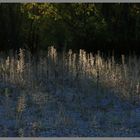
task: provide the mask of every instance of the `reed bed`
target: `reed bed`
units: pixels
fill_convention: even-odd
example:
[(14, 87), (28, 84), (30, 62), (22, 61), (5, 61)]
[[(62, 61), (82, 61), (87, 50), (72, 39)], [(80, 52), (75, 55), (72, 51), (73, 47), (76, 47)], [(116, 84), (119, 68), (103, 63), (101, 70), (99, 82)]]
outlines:
[(97, 54), (89, 53), (83, 50), (79, 50), (79, 53), (76, 53), (71, 50), (67, 51), (59, 52), (53, 47), (49, 47), (47, 52), (39, 52), (38, 55), (33, 56), (29, 51), (23, 49), (19, 49), (19, 53), (11, 52), (7, 55), (1, 55), (0, 60), (0, 128), (0, 136), (79, 136), (139, 136), (139, 125), (140, 109), (140, 84), (139, 86), (140, 78), (140, 58), (130, 56), (126, 58), (123, 54), (121, 57), (121, 61), (117, 62), (113, 57), (105, 59), (99, 52)]
[(87, 89), (85, 85), (89, 82), (90, 86), (96, 86), (98, 89), (103, 88), (108, 88), (113, 91), (117, 95), (118, 95), (127, 99), (138, 99), (140, 94), (140, 84), (139, 86), (140, 78), (140, 59), (134, 57), (130, 57), (126, 59), (123, 54), (121, 59), (122, 59), (121, 63), (116, 63), (113, 56), (109, 59), (104, 59), (99, 53), (95, 55), (91, 53), (87, 53), (83, 50), (80, 50), (79, 53), (75, 53), (70, 50), (67, 52), (58, 53), (54, 47), (50, 47), (46, 53), (41, 52), (37, 61), (36, 57), (32, 57), (30, 53), (24, 49), (20, 49), (18, 55), (14, 55), (10, 54), (7, 58), (0, 58), (0, 81), (6, 82), (18, 85), (26, 88), (28, 87), (33, 89), (37, 86), (38, 87), (42, 85), (51, 83), (54, 84), (54, 89), (58, 85), (65, 85), (76, 86), (76, 83), (78, 83), (80, 87)]

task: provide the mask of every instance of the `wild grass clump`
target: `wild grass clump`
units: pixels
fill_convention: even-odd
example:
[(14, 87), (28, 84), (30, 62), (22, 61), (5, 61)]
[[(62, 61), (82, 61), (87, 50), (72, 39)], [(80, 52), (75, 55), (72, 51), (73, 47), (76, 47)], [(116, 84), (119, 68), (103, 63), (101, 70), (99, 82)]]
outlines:
[(20, 48), (18, 55), (10, 55), (5, 58), (0, 58), (0, 77), (1, 81), (5, 82), (9, 82), (26, 88), (28, 87), (33, 89), (37, 86), (40, 87), (45, 85), (47, 88), (52, 84), (54, 89), (62, 86), (69, 85), (67, 86), (78, 88), (84, 92), (89, 91), (92, 86), (93, 86), (99, 89), (103, 87), (108, 88), (114, 92), (119, 96), (132, 99), (139, 98), (140, 88), (139, 84), (140, 78), (140, 67), (139, 69), (140, 60), (135, 57), (131, 57), (127, 58), (122, 54), (122, 63), (116, 63), (113, 56), (109, 59), (105, 60), (99, 53), (95, 55), (91, 53), (87, 53), (83, 50), (80, 50), (79, 53), (75, 53), (70, 50), (67, 52), (58, 53), (54, 47), (50, 47), (46, 53), (47, 54), (39, 55), (38, 60), (31, 56), (30, 52)]
[[(67, 135), (78, 135), (84, 121), (89, 123), (89, 128), (97, 132), (97, 136), (106, 135), (110, 136), (109, 131), (100, 131), (103, 129), (101, 124), (103, 124), (111, 130), (111, 135), (115, 134), (114, 128), (117, 126), (118, 130), (124, 128), (123, 124), (126, 118), (128, 122), (139, 117), (139, 110), (137, 111), (125, 110), (127, 105), (131, 108), (131, 104), (127, 104), (130, 100), (134, 105), (139, 103), (140, 95), (140, 58), (128, 56), (130, 57), (121, 56), (121, 61), (117, 62), (113, 56), (106, 59), (101, 56), (100, 52), (94, 55), (83, 50), (79, 50), (79, 53), (76, 53), (71, 50), (67, 51), (59, 52), (53, 47), (49, 47), (47, 52), (39, 52), (37, 56), (32, 56), (30, 52), (21, 48), (18, 53), (11, 53), (7, 56), (0, 56), (0, 95), (1, 97), (0, 104), (6, 111), (1, 110), (0, 120), (4, 119), (3, 135), (5, 136), (9, 134), (9, 130), (12, 131), (14, 136), (37, 136), (44, 132), (45, 135), (49, 135), (48, 131), (61, 130), (62, 132), (67, 128), (73, 129), (72, 132), (67, 132)], [(112, 113), (116, 108), (126, 117), (122, 118), (118, 115)], [(121, 102), (120, 98), (127, 101), (125, 105)], [(9, 124), (4, 125), (8, 119)], [(124, 106), (124, 110), (119, 106)]]

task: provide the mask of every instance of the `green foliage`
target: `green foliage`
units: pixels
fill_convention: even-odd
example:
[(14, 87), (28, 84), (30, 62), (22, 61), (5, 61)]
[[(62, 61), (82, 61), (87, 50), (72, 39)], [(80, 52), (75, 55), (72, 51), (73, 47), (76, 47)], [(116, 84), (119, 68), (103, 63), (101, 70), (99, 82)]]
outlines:
[(86, 3), (65, 3), (61, 4), (51, 3), (27, 3), (23, 4), (0, 4), (0, 12), (1, 10), (0, 19), (0, 27), (1, 31), (0, 34), (1, 40), (0, 45), (4, 47), (13, 48), (17, 48), (22, 46), (26, 46), (30, 49), (35, 51), (41, 47), (45, 48), (51, 45), (54, 45), (58, 47), (67, 47), (71, 46), (76, 47), (92, 47), (102, 42), (104, 43), (117, 42), (124, 41), (122, 42), (134, 41), (138, 41), (140, 36), (140, 25), (139, 27), (140, 19), (140, 4), (122, 4), (118, 3), (112, 4), (108, 4), (100, 3), (102, 4)]

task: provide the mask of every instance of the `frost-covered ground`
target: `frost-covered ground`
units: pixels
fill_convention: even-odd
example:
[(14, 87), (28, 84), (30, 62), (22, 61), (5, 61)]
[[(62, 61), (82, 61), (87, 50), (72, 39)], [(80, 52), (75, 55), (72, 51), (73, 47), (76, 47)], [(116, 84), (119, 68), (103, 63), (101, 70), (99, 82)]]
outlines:
[(122, 54), (122, 63), (116, 63), (113, 57), (106, 60), (99, 55), (89, 54), (82, 50), (76, 54), (69, 50), (69, 52), (57, 53), (56, 49), (50, 48), (47, 53), (40, 54), (38, 59), (31, 56), (31, 54), (27, 51), (20, 49), (19, 54), (11, 54), (8, 56), (0, 57), (0, 137), (26, 136), (31, 137), (37, 136), (44, 137), (73, 137), (84, 136), (88, 137), (105, 136), (140, 136), (140, 80), (140, 59), (130, 57), (126, 63), (125, 58)]
[(50, 85), (50, 89), (46, 90), (45, 91), (45, 87), (41, 92), (37, 89), (33, 91), (21, 89), (12, 85), (4, 84), (1, 83), (0, 86), (0, 136), (12, 137), (15, 136), (28, 136), (53, 137), (53, 136), (62, 137), (69, 136), (67, 137), (84, 136), (88, 137), (103, 136), (140, 136), (140, 104), (134, 105), (128, 101), (123, 100), (116, 96), (108, 90), (105, 94), (102, 90), (98, 90), (94, 87), (91, 92), (86, 94), (80, 93), (75, 89), (70, 88), (66, 86), (62, 88), (58, 86), (56, 92)]

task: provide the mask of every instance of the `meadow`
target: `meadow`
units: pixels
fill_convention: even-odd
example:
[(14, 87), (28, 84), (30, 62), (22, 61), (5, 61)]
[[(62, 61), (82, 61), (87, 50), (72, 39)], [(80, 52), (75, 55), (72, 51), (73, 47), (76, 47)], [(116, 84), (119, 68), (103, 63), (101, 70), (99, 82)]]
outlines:
[(122, 54), (120, 58), (122, 60), (118, 63), (113, 56), (105, 59), (99, 52), (97, 54), (89, 53), (80, 49), (78, 53), (73, 52), (72, 50), (59, 52), (53, 47), (49, 47), (47, 52), (39, 52), (38, 57), (32, 56), (29, 51), (22, 49), (17, 53), (10, 52), (6, 55), (2, 53), (0, 55), (0, 137), (14, 137), (12, 136), (20, 137), (52, 137), (56, 136), (59, 137), (63, 136), (70, 137), (87, 136), (91, 137), (102, 136), (140, 136), (140, 66), (140, 59), (135, 56), (130, 56), (126, 57)]

